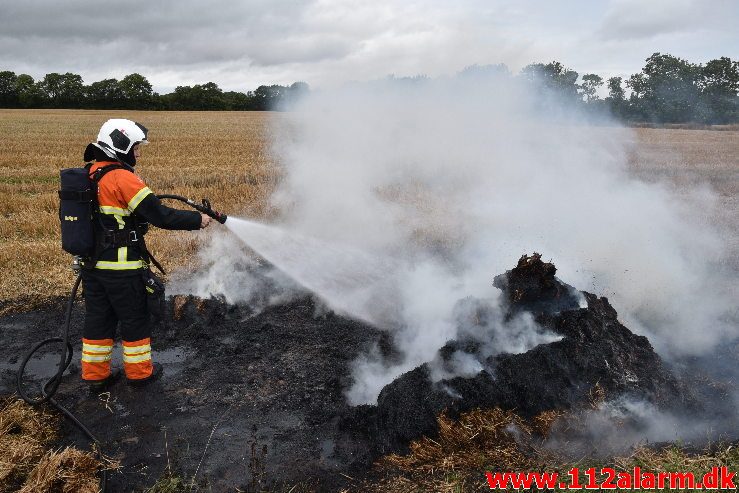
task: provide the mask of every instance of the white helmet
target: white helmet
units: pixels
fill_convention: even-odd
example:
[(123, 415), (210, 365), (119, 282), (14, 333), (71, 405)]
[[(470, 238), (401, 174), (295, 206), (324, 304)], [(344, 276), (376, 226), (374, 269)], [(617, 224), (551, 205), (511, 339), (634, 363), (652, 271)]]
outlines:
[(142, 125), (136, 122), (125, 119), (109, 119), (102, 126), (97, 137), (97, 143), (93, 144), (104, 152), (113, 159), (120, 160), (132, 165), (136, 163), (131, 150), (136, 143), (148, 144), (147, 136), (148, 130)]

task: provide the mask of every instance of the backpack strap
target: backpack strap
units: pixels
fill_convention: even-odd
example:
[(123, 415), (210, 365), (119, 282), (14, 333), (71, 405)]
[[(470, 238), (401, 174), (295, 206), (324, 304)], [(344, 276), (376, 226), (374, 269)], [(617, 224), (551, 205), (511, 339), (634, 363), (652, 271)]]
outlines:
[(60, 200), (67, 200), (81, 202), (93, 202), (96, 198), (96, 194), (91, 190), (82, 191), (68, 190), (59, 190), (58, 193)]
[[(95, 211), (103, 233), (103, 238), (99, 238), (99, 248), (103, 244), (115, 247), (130, 245), (137, 243), (143, 259), (147, 263), (151, 261), (163, 274), (165, 273), (159, 262), (154, 259), (148, 249), (144, 240), (144, 235), (140, 230), (139, 223), (135, 214), (132, 216), (134, 223), (132, 228), (126, 228), (122, 230), (106, 231), (99, 213), (96, 209)], [(89, 176), (95, 187), (94, 193), (97, 200), (97, 186), (101, 179), (108, 173), (117, 169), (123, 169), (132, 173), (135, 171), (129, 166), (121, 163), (113, 163), (99, 168)], [(85, 166), (89, 173), (91, 167), (94, 162), (88, 162)], [(95, 258), (95, 263), (99, 255), (99, 251), (96, 251)]]
[[(121, 164), (114, 163), (112, 164), (100, 167), (91, 174), (90, 178), (95, 184), (99, 183), (102, 178), (109, 172), (118, 169), (123, 169), (133, 173), (133, 169), (131, 167)], [(84, 167), (89, 170), (91, 167), (92, 163), (89, 163)]]

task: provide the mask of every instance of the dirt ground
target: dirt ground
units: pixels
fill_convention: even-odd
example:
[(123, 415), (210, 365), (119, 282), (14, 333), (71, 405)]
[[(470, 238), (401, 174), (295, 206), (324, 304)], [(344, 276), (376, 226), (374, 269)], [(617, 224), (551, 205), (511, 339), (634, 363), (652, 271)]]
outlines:
[[(484, 368), (473, 377), (451, 377), (432, 384), (426, 363), (403, 375), (382, 390), (376, 406), (349, 407), (344, 394), (351, 384), (351, 362), (374, 346), (387, 358), (395, 358), (389, 333), (327, 311), (308, 296), (254, 313), (248, 306), (182, 296), (170, 299), (168, 323), (154, 334), (155, 359), (166, 366), (164, 377), (142, 389), (118, 381), (105, 392), (90, 393), (80, 379), (77, 357), (64, 378), (57, 399), (92, 430), (104, 446), (104, 453), (123, 466), (110, 476), (109, 491), (142, 491), (170, 473), (201, 491), (285, 491), (296, 486), (321, 491), (353, 491), (375, 473), (369, 467), (383, 455), (407, 452), (410, 441), (436, 436), (437, 416), (447, 411), (454, 417), (477, 408), (513, 410), (529, 419), (546, 412), (574, 411), (589, 404), (594, 393), (600, 392), (610, 399), (625, 395), (642, 398), (663, 409), (692, 415), (708, 411), (699, 402), (721, 403), (729, 389), (721, 384), (699, 396), (664, 365), (645, 337), (635, 335), (618, 322), (618, 316), (607, 300), (585, 292), (586, 306), (581, 305), (575, 290), (554, 277), (556, 269), (536, 255), (520, 259), (517, 267), (494, 281), (508, 299), (509, 317), (524, 311), (562, 338), (520, 354), (487, 356), (475, 339), (450, 341), (438, 353), (445, 362), (460, 351), (478, 359)], [(52, 305), (0, 318), (4, 342), (0, 349), (0, 395), (9, 395), (15, 390), (15, 373), (23, 354), (39, 339), (56, 335), (63, 320), (63, 299)], [(29, 366), (26, 381), (28, 390), (53, 373), (59, 357), (52, 345)], [(493, 308), (486, 300), (464, 299), (459, 306), (463, 322), (475, 319), (482, 329)], [(89, 446), (81, 432), (65, 420), (58, 445)], [(79, 356), (79, 329), (84, 312), (80, 303), (74, 307), (72, 341)], [(712, 405), (709, 412), (734, 419), (732, 407)]]
[[(171, 323), (169, 337), (163, 332), (153, 334), (156, 359), (166, 367), (163, 378), (145, 388), (129, 387), (122, 379), (101, 395), (91, 395), (79, 378), (79, 363), (76, 357), (57, 396), (59, 401), (82, 419), (106, 446), (104, 453), (122, 460), (123, 469), (111, 475), (109, 491), (140, 491), (154, 484), (168, 470), (208, 491), (260, 490), (266, 487), (290, 487), (299, 482), (320, 482), (322, 488), (339, 489), (348, 479), (340, 474), (351, 471), (353, 463), (367, 467), (367, 446), (340, 432), (336, 420), (348, 406), (343, 394), (349, 385), (349, 363), (359, 354), (378, 342), (387, 346), (384, 333), (365, 325), (330, 314), (317, 317), (315, 304), (308, 298), (285, 305), (276, 306), (254, 316), (247, 307), (228, 306), (216, 301), (186, 303), (179, 320)], [(64, 318), (62, 303), (53, 306), (0, 319), (4, 343), (0, 347), (0, 396), (12, 393), (15, 388), (15, 371), (22, 356), (34, 341), (55, 335)], [(29, 367), (29, 389), (33, 389), (33, 377), (50, 376), (59, 358), (52, 347)], [(75, 428), (65, 421), (61, 445), (74, 444), (88, 450), (88, 440)], [(74, 310), (74, 327), (78, 327), (83, 315), (80, 305)], [(80, 355), (79, 336), (74, 332), (75, 354)]]

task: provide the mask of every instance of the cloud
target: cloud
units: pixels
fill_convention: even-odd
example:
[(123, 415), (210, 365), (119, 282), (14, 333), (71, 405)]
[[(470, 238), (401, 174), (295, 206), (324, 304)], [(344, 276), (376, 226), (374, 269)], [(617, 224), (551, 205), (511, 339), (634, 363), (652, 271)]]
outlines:
[(34, 1), (4, 6), (2, 13), (2, 30), (4, 38), (22, 40), (38, 47), (54, 45), (55, 50), (42, 50), (35, 55), (51, 60), (61, 55), (62, 59), (71, 60), (70, 52), (81, 48), (86, 60), (102, 65), (111, 64), (178, 65), (254, 58), (267, 42), (273, 42), (278, 49), (305, 35), (302, 23), (306, 2), (253, 2), (249, 5), (222, 1), (209, 2), (208, 8), (204, 9), (201, 3), (187, 0), (178, 2), (167, 1), (154, 4), (134, 0), (123, 7), (97, 4), (90, 6), (89, 2), (70, 2), (61, 9), (51, 2)]
[[(396, 24), (391, 21), (392, 11), (373, 7), (365, 2), (355, 2), (333, 5), (328, 2), (298, 1), (260, 1), (245, 3), (210, 1), (207, 9), (192, 0), (152, 3), (135, 0), (122, 5), (71, 1), (62, 5), (49, 1), (34, 0), (0, 5), (0, 64), (12, 70), (26, 69), (37, 77), (52, 71), (82, 71), (87, 82), (116, 74), (122, 75), (135, 71), (143, 72), (154, 81), (159, 73), (178, 73), (180, 78), (173, 83), (191, 83), (189, 72), (201, 82), (204, 73), (217, 77), (237, 71), (242, 79), (275, 76), (296, 80), (303, 79), (298, 74), (313, 65), (342, 59), (353, 53), (359, 53)], [(408, 18), (419, 18), (409, 13)]]
[(711, 27), (721, 27), (722, 13), (736, 9), (726, 2), (720, 0), (711, 4), (710, 9), (703, 3), (693, 0), (654, 0), (647, 2), (636, 0), (615, 0), (611, 4), (604, 17), (600, 30), (600, 35), (603, 39), (624, 41), (653, 38), (660, 35), (679, 33), (688, 33)]
[[(731, 34), (736, 15), (736, 2), (717, 0), (707, 10), (688, 0), (648, 2), (642, 5), (630, 0), (608, 3), (577, 0), (568, 8), (532, 0), (461, 0), (457, 2), (371, 0), (252, 0), (248, 2), (211, 1), (206, 8), (193, 0), (150, 2), (135, 0), (123, 3), (72, 0), (61, 3), (48, 0), (0, 3), (0, 67), (38, 77), (51, 72), (79, 72), (87, 82), (141, 72), (158, 88), (214, 81), (225, 89), (248, 90), (264, 83), (289, 83), (302, 79), (315, 87), (336, 85), (347, 81), (375, 79), (389, 75), (450, 75), (472, 64), (506, 63), (514, 71), (531, 62), (559, 60), (570, 67), (607, 76), (639, 71), (642, 60), (655, 51), (676, 52), (680, 56), (716, 57), (736, 52), (736, 37)], [(631, 44), (634, 40), (651, 38), (656, 33), (663, 33), (663, 45)]]

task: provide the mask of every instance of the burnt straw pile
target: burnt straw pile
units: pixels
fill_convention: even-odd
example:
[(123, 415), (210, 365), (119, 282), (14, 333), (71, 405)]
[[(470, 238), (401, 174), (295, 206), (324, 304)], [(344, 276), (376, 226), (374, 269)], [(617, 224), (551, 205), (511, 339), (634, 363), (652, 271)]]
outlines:
[[(104, 444), (105, 452), (122, 466), (110, 476), (113, 490), (146, 488), (171, 473), (187, 483), (220, 491), (237, 488), (248, 490), (313, 481), (322, 491), (347, 487), (347, 476), (360, 477), (380, 455), (405, 452), (411, 440), (438, 434), (438, 416), (443, 412), (452, 419), (477, 407), (513, 410), (525, 419), (545, 411), (578, 409), (598, 390), (608, 399), (631, 395), (665, 409), (696, 410), (696, 400), (668, 370), (645, 337), (635, 335), (622, 325), (607, 299), (575, 290), (555, 277), (556, 267), (537, 256), (523, 256), (515, 268), (495, 278), (494, 285), (502, 290), (506, 320), (526, 315), (554, 337), (520, 354), (490, 352), (479, 336), (450, 341), (439, 351), (436, 360), (409, 371), (382, 389), (376, 405), (351, 407), (345, 396), (352, 383), (352, 364), (359, 357), (377, 348), (388, 358), (397, 357), (390, 333), (319, 308), (310, 295), (255, 312), (248, 306), (181, 296), (170, 299), (167, 327), (153, 335), (154, 356), (166, 366), (163, 378), (146, 388), (130, 387), (120, 380), (104, 393), (91, 395), (79, 378), (79, 366), (73, 364), (56, 397), (83, 421)], [(36, 341), (56, 334), (64, 318), (60, 303), (1, 318), (0, 373), (0, 396), (13, 394), (15, 369), (21, 355)], [(460, 324), (485, 326), (501, 309), (488, 300), (466, 299), (459, 302)], [(462, 354), (479, 362), (481, 369), (473, 374), (440, 378), (431, 373), (450, 364)], [(28, 385), (49, 376), (58, 358), (51, 347), (28, 372)], [(88, 446), (84, 436), (68, 423), (63, 426), (59, 445)], [(72, 327), (81, 328), (83, 308), (75, 306)]]
[[(689, 413), (698, 409), (698, 402), (665, 365), (645, 337), (634, 334), (618, 321), (617, 313), (606, 298), (578, 291), (555, 277), (556, 269), (553, 264), (542, 261), (539, 254), (522, 256), (515, 268), (495, 278), (494, 285), (503, 291), (507, 320), (523, 313), (530, 314), (540, 327), (562, 337), (553, 342), (538, 345), (523, 353), (486, 355), (478, 339), (449, 341), (438, 353), (441, 364), (449, 364), (460, 352), (471, 355), (482, 363), (483, 369), (470, 378), (456, 377), (432, 382), (431, 363), (424, 364), (401, 376), (382, 390), (376, 406), (363, 406), (349, 422), (357, 432), (367, 429), (376, 455), (405, 451), (408, 443), (422, 436), (437, 434), (437, 416), (444, 410), (453, 417), (476, 408), (500, 408), (514, 411), (523, 418), (530, 418), (547, 410), (577, 410), (588, 405), (594, 392), (603, 393), (608, 400), (626, 396), (654, 404), (657, 408), (680, 413)], [(484, 300), (462, 300), (466, 321), (483, 326), (492, 315), (493, 306)]]

